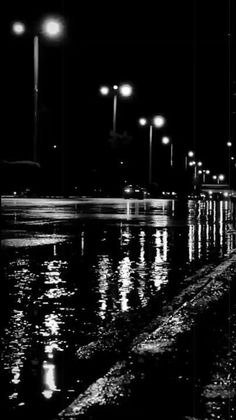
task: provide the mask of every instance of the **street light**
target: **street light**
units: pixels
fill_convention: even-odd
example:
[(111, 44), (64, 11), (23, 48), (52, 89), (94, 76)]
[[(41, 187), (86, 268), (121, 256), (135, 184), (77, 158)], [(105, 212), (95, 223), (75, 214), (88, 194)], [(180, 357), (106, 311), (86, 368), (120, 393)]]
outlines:
[(173, 143), (169, 137), (165, 136), (162, 139), (162, 144), (165, 145), (170, 145), (170, 165), (172, 168), (173, 164)]
[[(53, 39), (57, 39), (61, 37), (64, 31), (64, 26), (62, 18), (48, 17), (41, 22), (38, 30), (34, 33), (33, 37), (34, 53), (33, 51), (34, 61), (34, 123), (33, 146), (33, 160), (36, 161), (38, 160), (38, 134), (37, 130), (38, 122), (38, 90), (39, 68), (39, 35), (41, 32), (43, 36)], [(22, 36), (26, 31), (26, 27), (24, 23), (19, 21), (14, 21), (11, 26), (13, 34), (17, 36)]]
[(101, 86), (99, 90), (101, 95), (106, 96), (107, 96), (111, 93), (113, 96), (113, 130), (114, 134), (116, 132), (117, 118), (117, 102), (118, 96), (127, 97), (131, 96), (133, 92), (133, 87), (129, 84), (125, 84), (125, 83), (120, 85), (106, 86)]
[(25, 24), (22, 22), (14, 22), (12, 25), (12, 32), (16, 35), (20, 36), (24, 34), (26, 30)]
[(226, 145), (227, 145), (228, 149), (228, 176), (229, 190), (231, 187), (231, 152), (232, 142), (230, 141), (228, 141)]
[(203, 183), (207, 182), (206, 181), (206, 175), (209, 175), (210, 174), (210, 170), (202, 170), (203, 178)]
[(49, 17), (42, 21), (42, 26), (41, 24), (42, 29), (42, 33), (47, 37), (54, 39), (58, 39), (59, 38), (63, 35), (64, 29), (64, 27), (63, 22), (61, 18)]
[[(194, 167), (194, 171), (193, 180), (194, 190), (198, 189), (197, 188), (197, 179), (198, 175), (203, 173), (204, 172), (200, 169), (199, 171), (198, 168), (201, 168), (203, 164), (201, 161), (200, 161), (193, 160), (189, 162), (189, 166)], [(194, 155), (195, 154), (191, 155), (194, 156)]]
[(217, 175), (214, 175), (212, 176), (213, 180), (216, 180), (218, 185), (219, 183), (220, 185), (220, 181), (224, 181), (225, 177), (225, 175), (221, 174)]
[[(185, 170), (187, 170), (188, 166), (188, 164), (189, 158), (193, 158), (195, 154), (194, 151), (191, 150), (187, 152), (187, 155), (185, 155)], [(189, 163), (190, 165), (190, 162)]]
[(144, 126), (149, 126), (149, 184), (153, 183), (152, 182), (152, 151), (153, 131), (153, 127), (160, 128), (164, 126), (166, 121), (164, 117), (160, 115), (157, 115), (150, 119), (151, 118), (143, 118), (143, 117), (139, 119), (139, 125)]

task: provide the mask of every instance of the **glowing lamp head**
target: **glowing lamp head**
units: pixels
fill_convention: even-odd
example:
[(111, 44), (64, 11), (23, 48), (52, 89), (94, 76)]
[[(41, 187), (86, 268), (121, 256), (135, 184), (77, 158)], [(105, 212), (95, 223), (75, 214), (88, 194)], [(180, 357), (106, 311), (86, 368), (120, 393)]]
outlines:
[(194, 152), (193, 151), (189, 151), (188, 153), (188, 157), (193, 157), (194, 156)]
[(232, 142), (230, 141), (228, 141), (227, 144), (228, 147), (231, 147), (232, 146)]
[(61, 20), (57, 18), (47, 18), (42, 24), (42, 30), (44, 35), (50, 38), (60, 38), (63, 33), (63, 24)]
[(113, 89), (116, 90), (118, 90), (118, 85), (113, 85)]
[(216, 174), (215, 176), (214, 174), (212, 177), (213, 180), (216, 180), (217, 178)]
[(198, 170), (198, 174), (202, 174), (204, 172), (202, 170)]
[(105, 96), (109, 94), (109, 88), (107, 86), (103, 86), (101, 87), (100, 88), (100, 93)]
[(210, 170), (206, 170), (206, 174), (209, 175), (210, 174)]
[(200, 161), (196, 164), (200, 167), (203, 165), (201, 161)]
[(122, 95), (120, 96), (128, 97), (132, 95), (132, 86), (128, 84), (123, 84), (125, 85), (121, 85), (119, 88), (119, 93)]
[(145, 118), (140, 118), (139, 121), (139, 125), (143, 126), (147, 125), (147, 119)]
[(225, 176), (222, 174), (219, 175), (219, 180), (222, 181), (225, 179)]
[(160, 127), (164, 126), (165, 122), (165, 118), (163, 116), (159, 115), (157, 117), (156, 115), (153, 119), (153, 125), (158, 128), (162, 128)]
[(165, 135), (162, 139), (162, 144), (166, 145), (170, 144), (170, 138), (166, 136)]
[(24, 23), (20, 22), (14, 22), (12, 25), (12, 31), (15, 35), (19, 36), (24, 34), (26, 30)]
[(194, 161), (190, 161), (189, 164), (189, 166), (193, 166), (197, 163)]

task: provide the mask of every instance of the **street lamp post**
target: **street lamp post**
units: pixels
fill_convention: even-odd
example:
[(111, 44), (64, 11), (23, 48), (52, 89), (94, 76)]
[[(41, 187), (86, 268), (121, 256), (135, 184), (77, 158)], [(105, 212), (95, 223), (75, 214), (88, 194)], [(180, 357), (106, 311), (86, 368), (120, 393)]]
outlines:
[(230, 141), (227, 142), (228, 152), (228, 176), (229, 190), (231, 187), (231, 152), (232, 142)]
[(217, 181), (217, 184), (220, 184), (220, 181), (224, 181), (225, 177), (223, 174), (218, 174), (220, 175), (214, 175), (212, 176), (213, 180)]
[(33, 144), (33, 160), (36, 161), (38, 160), (38, 108), (38, 81), (39, 61), (39, 39), (38, 35), (35, 35), (34, 38), (34, 123)]
[[(34, 71), (34, 87), (33, 91), (34, 99), (34, 120), (33, 143), (33, 161), (39, 161), (38, 150), (38, 91), (39, 71), (39, 33), (41, 32), (43, 36), (52, 39), (56, 39), (60, 38), (63, 33), (63, 26), (62, 19), (52, 17), (48, 17), (41, 22), (40, 29), (33, 37), (33, 49)], [(17, 36), (22, 36), (26, 31), (26, 25), (22, 22), (12, 22), (12, 33)]]
[(189, 158), (194, 158), (195, 153), (191, 150), (192, 151), (188, 151), (187, 155), (185, 155), (185, 171), (186, 169), (187, 171), (188, 165)]
[(165, 119), (163, 116), (159, 115), (156, 116), (151, 119), (144, 118), (140, 118), (139, 121), (139, 125), (144, 126), (148, 125), (149, 127), (149, 174), (148, 178), (149, 182), (149, 185), (151, 185), (152, 181), (152, 153), (153, 133), (153, 127), (160, 128), (165, 125)]
[(113, 133), (117, 132), (116, 131), (117, 123), (117, 106), (118, 96), (127, 97), (131, 96), (133, 91), (132, 86), (128, 84), (122, 84), (120, 85), (113, 85), (112, 87), (108, 86), (104, 86), (100, 87), (100, 93), (104, 96), (105, 96), (109, 95), (111, 91), (113, 95)]
[(173, 167), (173, 143), (169, 137), (165, 136), (162, 139), (162, 144), (165, 145), (170, 145), (170, 166)]
[[(197, 169), (199, 168), (197, 167), (202, 167), (202, 162), (200, 161), (196, 161), (194, 160), (189, 162), (189, 166), (190, 166), (194, 167), (193, 184), (194, 190), (198, 189), (197, 188), (197, 183), (198, 173), (199, 173)], [(200, 174), (203, 172), (200, 170), (201, 171)]]

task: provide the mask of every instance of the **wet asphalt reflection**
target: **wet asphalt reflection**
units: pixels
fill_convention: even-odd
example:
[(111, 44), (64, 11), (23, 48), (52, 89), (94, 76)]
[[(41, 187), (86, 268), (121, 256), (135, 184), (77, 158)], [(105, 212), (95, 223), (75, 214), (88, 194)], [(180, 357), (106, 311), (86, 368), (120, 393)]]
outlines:
[[(8, 419), (46, 418), (50, 419), (70, 402), (94, 380), (105, 372), (116, 361), (123, 357), (129, 344), (156, 315), (161, 316), (162, 307), (185, 287), (185, 279), (205, 264), (215, 264), (235, 248), (235, 234), (232, 222), (233, 207), (229, 201), (189, 201), (184, 203), (173, 200), (80, 200), (5, 200), (2, 205), (3, 230), (2, 235), (2, 278), (3, 283), (1, 311), (1, 378), (3, 394), (3, 407), (8, 411)], [(209, 394), (210, 381), (204, 392)]]

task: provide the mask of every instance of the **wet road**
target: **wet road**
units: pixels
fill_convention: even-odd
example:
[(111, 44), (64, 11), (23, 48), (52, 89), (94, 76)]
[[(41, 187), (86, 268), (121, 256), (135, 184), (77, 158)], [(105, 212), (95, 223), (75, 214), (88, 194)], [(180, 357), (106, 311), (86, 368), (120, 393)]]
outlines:
[(5, 199), (2, 204), (3, 229), (2, 233), (3, 279), (1, 338), (1, 371), (3, 395), (3, 403), (10, 419), (31, 418), (51, 418), (71, 401), (95, 379), (124, 354), (128, 345), (134, 338), (169, 301), (185, 287), (186, 278), (205, 264), (215, 264), (235, 247), (235, 235), (231, 227), (232, 205), (227, 201), (189, 201), (184, 203), (173, 200), (131, 200), (109, 199), (83, 200)]

